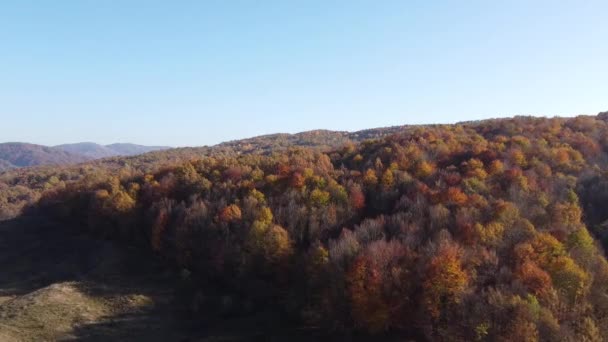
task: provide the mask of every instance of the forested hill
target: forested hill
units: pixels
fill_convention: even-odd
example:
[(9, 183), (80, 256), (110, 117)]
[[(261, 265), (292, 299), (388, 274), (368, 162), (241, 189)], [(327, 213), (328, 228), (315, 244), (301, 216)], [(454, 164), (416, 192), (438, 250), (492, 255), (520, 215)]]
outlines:
[[(323, 130), (317, 130), (291, 134), (283, 133), (260, 136), (221, 143), (213, 146), (170, 148), (159, 146), (147, 146), (128, 144), (101, 145), (94, 143), (65, 144), (52, 147), (19, 143), (14, 145), (25, 146), (34, 146), (50, 151), (60, 150), (60, 154), (66, 152), (76, 157), (72, 160), (53, 163), (46, 160), (34, 160), (27, 164), (16, 166), (0, 158), (0, 189), (5, 188), (8, 195), (2, 196), (5, 202), (0, 207), (0, 219), (16, 216), (24, 206), (35, 203), (43, 192), (58, 185), (62, 187), (66, 184), (72, 183), (85, 177), (92, 178), (99, 174), (112, 172), (123, 173), (152, 173), (166, 167), (207, 156), (220, 157), (235, 157), (248, 154), (259, 155), (268, 155), (282, 153), (294, 148), (306, 148), (317, 151), (328, 152), (344, 147), (353, 146), (361, 141), (379, 139), (399, 132), (403, 133), (418, 126), (394, 126), (350, 132)], [(27, 165), (38, 166), (32, 169), (16, 169)], [(89, 163), (79, 163), (84, 160), (89, 160)], [(59, 163), (62, 168), (56, 168)]]
[(0, 143), (0, 172), (3, 168), (8, 169), (16, 167), (21, 167), (43, 165), (57, 165), (77, 163), (91, 160), (88, 157), (45, 146), (25, 143)]
[[(443, 125), (403, 127), (369, 140), (355, 139), (348, 133), (323, 132), (262, 138), (205, 148), (162, 151), (131, 158), (116, 158), (65, 168), (52, 167), (7, 172), (0, 176), (0, 214), (9, 217), (20, 213), (51, 218), (88, 234), (146, 247), (194, 278), (202, 293), (214, 293), (213, 297), (198, 296), (192, 313), (205, 320), (211, 312), (222, 312), (233, 317), (272, 311), (300, 327), (328, 331), (402, 335), (420, 340), (483, 341), (608, 341), (608, 265), (601, 244), (608, 242), (608, 172), (608, 115), (569, 118), (520, 117)], [(335, 141), (340, 147), (315, 141)], [(281, 141), (275, 150), (268, 141)]]
[(215, 149), (223, 150), (221, 149), (232, 150), (240, 154), (244, 153), (267, 154), (294, 147), (307, 147), (327, 151), (345, 146), (344, 145), (357, 143), (365, 140), (378, 139), (400, 132), (406, 131), (410, 126), (395, 126), (393, 127), (376, 128), (352, 132), (321, 130), (316, 130), (292, 134), (273, 134), (238, 140), (227, 142), (214, 146)]
[(94, 143), (82, 143), (58, 145), (53, 147), (26, 143), (0, 143), (0, 172), (16, 168), (28, 167), (46, 165), (65, 165), (76, 164), (96, 159), (115, 156), (131, 156), (149, 152), (169, 149), (169, 147), (157, 146), (147, 146), (131, 144), (113, 144), (104, 146)]
[(7, 170), (8, 170), (16, 168), (13, 164), (5, 160), (0, 159), (0, 172)]
[(226, 142), (211, 146), (175, 148), (164, 146), (148, 146), (124, 143), (105, 145), (89, 142), (57, 145), (52, 147), (25, 143), (0, 143), (0, 172), (21, 167), (53, 165), (69, 165), (95, 160), (92, 164), (102, 164), (112, 167), (116, 164), (124, 165), (125, 163), (146, 169), (151, 166), (166, 162), (174, 162), (178, 160), (187, 160), (203, 156), (214, 155), (236, 156), (242, 154), (263, 154), (268, 155), (296, 147), (303, 147), (315, 149), (321, 151), (330, 151), (351, 144), (355, 144), (365, 140), (378, 139), (400, 132), (404, 132), (412, 126), (396, 126), (370, 129), (353, 132), (347, 132), (324, 130), (316, 130), (292, 134), (281, 133), (254, 137)]

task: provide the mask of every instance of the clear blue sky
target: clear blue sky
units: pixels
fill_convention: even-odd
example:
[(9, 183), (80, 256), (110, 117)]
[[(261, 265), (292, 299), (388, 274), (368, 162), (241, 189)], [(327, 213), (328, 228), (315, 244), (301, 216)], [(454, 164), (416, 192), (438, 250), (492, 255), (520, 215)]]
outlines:
[(179, 146), (212, 144), (226, 140), (277, 132), (295, 132), (313, 129), (353, 130), (390, 125), (440, 122), (444, 123), (520, 114), (555, 115), (595, 114), (608, 108), (608, 1), (361, 1), (293, 0), (271, 1), (151, 1), (70, 0), (46, 1), (8, 0), (0, 2), (0, 141), (25, 141), (43, 144), (89, 141), (102, 143), (125, 142)]

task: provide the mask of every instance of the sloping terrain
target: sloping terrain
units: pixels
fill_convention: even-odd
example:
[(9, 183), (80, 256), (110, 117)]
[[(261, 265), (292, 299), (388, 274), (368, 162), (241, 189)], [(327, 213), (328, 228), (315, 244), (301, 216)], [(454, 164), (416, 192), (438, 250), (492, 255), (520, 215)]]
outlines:
[(82, 143), (65, 144), (54, 146), (56, 148), (72, 153), (86, 156), (93, 159), (97, 159), (116, 156), (131, 156), (149, 152), (169, 149), (171, 147), (159, 146), (148, 146), (125, 143), (119, 143), (107, 145), (102, 145), (90, 142), (80, 142)]
[(47, 165), (67, 165), (80, 163), (97, 159), (118, 156), (132, 156), (149, 152), (169, 149), (169, 147), (155, 146), (146, 146), (131, 144), (114, 144), (105, 146), (93, 143), (81, 143), (60, 145), (51, 147), (47, 146), (25, 143), (14, 143), (0, 143), (0, 172), (16, 168), (18, 168)]
[[(29, 223), (23, 217), (9, 222), (19, 232), (5, 245), (7, 276), (3, 333), (8, 337), (17, 326), (38, 339), (72, 336), (79, 339), (127, 338), (125, 329), (136, 334), (142, 322), (130, 320), (116, 330), (106, 317), (122, 317), (144, 309), (143, 320), (159, 329), (153, 337), (180, 333), (191, 340), (226, 337), (237, 338), (285, 334), (303, 336), (319, 333), (369, 334), (376, 338), (401, 334), (416, 340), (491, 341), (600, 341), (608, 339), (608, 264), (603, 247), (608, 247), (605, 201), (608, 196), (608, 123), (604, 115), (569, 118), (543, 118), (521, 117), (448, 125), (408, 127), (389, 137), (347, 143), (331, 150), (321, 143), (335, 139), (330, 131), (304, 138), (280, 135), (260, 138), (247, 145), (188, 148), (156, 152), (134, 157), (115, 157), (68, 167), (50, 167), (12, 171), (0, 175), (0, 216), (7, 218), (23, 215), (40, 218)], [(85, 309), (46, 314), (44, 310), (58, 306), (54, 298), (86, 303)], [(47, 265), (22, 273), (20, 251)], [(131, 250), (83, 236), (94, 236), (141, 248)], [(50, 321), (55, 330), (47, 331), (40, 321)], [(64, 226), (72, 227), (72, 234), (65, 234)], [(35, 305), (37, 298), (48, 305)]]
[(403, 132), (415, 126), (395, 126), (369, 129), (353, 132), (348, 132), (324, 130), (315, 130), (292, 134), (283, 133), (259, 136), (221, 143), (213, 146), (177, 148), (173, 148), (165, 146), (148, 146), (126, 143), (118, 143), (105, 145), (89, 142), (57, 145), (52, 147), (23, 143), (6, 143), (0, 144), (0, 172), (21, 167), (47, 165), (66, 165), (106, 158), (110, 158), (107, 163), (114, 163), (113, 157), (131, 157), (149, 153), (154, 153), (149, 156), (145, 157), (154, 162), (165, 159), (173, 161), (208, 155), (270, 154), (296, 147), (310, 148), (327, 151), (371, 139), (380, 139), (398, 132)]
[(150, 152), (155, 151), (170, 149), (170, 147), (164, 146), (147, 146), (128, 143), (114, 143), (116, 144), (105, 145), (105, 147), (109, 149), (118, 155), (123, 156), (129, 156), (141, 154)]
[(64, 144), (55, 146), (53, 147), (67, 152), (86, 156), (93, 159), (96, 159), (114, 156), (119, 154), (111, 149), (110, 149), (105, 146), (91, 142), (80, 142), (82, 143)]
[(234, 316), (225, 303), (217, 306), (217, 300), (226, 302), (226, 298), (214, 299), (212, 295), (204, 295), (187, 273), (167, 267), (164, 263), (146, 251), (89, 237), (34, 218), (22, 218), (0, 223), (0, 342), (77, 341), (199, 341), (203, 342), (226, 341), (282, 341), (289, 337), (292, 341), (331, 340), (336, 338), (319, 335), (314, 331), (293, 329), (289, 330), (282, 326), (281, 318), (270, 314), (242, 315)]
[(4, 164), (10, 163), (16, 167), (22, 167), (42, 165), (61, 165), (77, 163), (86, 161), (91, 159), (81, 155), (71, 153), (50, 147), (39, 145), (24, 143), (0, 143), (0, 160), (4, 160)]
[(9, 162), (5, 160), (0, 160), (0, 172), (8, 170), (15, 168), (16, 167)]
[(155, 341), (178, 340), (188, 332), (174, 326), (176, 322), (171, 310), (165, 309), (175, 301), (175, 277), (153, 258), (143, 261), (147, 254), (107, 242), (76, 235), (38, 220), (22, 219), (18, 221), (7, 221), (0, 223), (0, 262), (3, 266), (0, 281), (0, 341), (108, 340), (148, 340)]
[(339, 148), (345, 145), (351, 145), (366, 140), (380, 139), (399, 132), (403, 133), (408, 129), (422, 126), (394, 126), (388, 127), (374, 128), (352, 132), (324, 130), (315, 130), (302, 132), (294, 134), (289, 134), (283, 133), (266, 135), (225, 142), (212, 147), (216, 150), (225, 150), (229, 149), (239, 154), (268, 154), (291, 148), (298, 147), (313, 148), (321, 150), (330, 150)]

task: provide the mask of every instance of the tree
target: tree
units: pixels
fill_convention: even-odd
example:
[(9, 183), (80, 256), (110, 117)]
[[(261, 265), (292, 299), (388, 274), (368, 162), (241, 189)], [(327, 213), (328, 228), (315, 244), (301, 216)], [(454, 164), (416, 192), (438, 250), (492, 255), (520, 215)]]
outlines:
[(375, 186), (377, 183), (378, 181), (375, 170), (369, 169), (365, 172), (364, 177), (364, 179), (363, 180), (366, 185), (371, 186)]
[(580, 337), (580, 342), (598, 342), (605, 341), (601, 334), (600, 330), (597, 326), (593, 319), (589, 317), (585, 317), (582, 321), (577, 327), (577, 331)]
[(436, 204), (428, 208), (429, 216), (429, 222), (430, 226), (434, 231), (438, 231), (447, 227), (448, 225), (451, 213), (449, 209), (442, 204)]
[(481, 243), (491, 246), (497, 246), (502, 240), (505, 228), (504, 229), (504, 225), (498, 222), (493, 221), (483, 225), (477, 223), (476, 226), (477, 233), (479, 237)]
[(223, 208), (220, 212), (219, 217), (221, 221), (221, 222), (228, 223), (229, 223), (241, 220), (242, 214), (240, 208), (236, 204), (232, 204)]
[(305, 181), (306, 179), (298, 172), (294, 172), (296, 173), (293, 173), (290, 181), (290, 185), (295, 188), (301, 188), (305, 185)]
[(291, 243), (288, 232), (285, 229), (278, 225), (273, 225), (267, 230), (263, 240), (263, 249), (262, 249), (264, 257), (270, 264), (278, 264), (286, 260), (293, 252)]
[(356, 185), (354, 185), (350, 187), (349, 192), (349, 200), (351, 205), (355, 210), (359, 210), (365, 207), (365, 196), (362, 191), (360, 186)]
[(467, 195), (463, 193), (461, 189), (456, 187), (449, 187), (447, 190), (446, 196), (446, 200), (448, 204), (458, 205), (460, 206), (466, 203), (468, 199)]
[(493, 160), (490, 164), (488, 168), (488, 171), (490, 175), (496, 175), (502, 173), (504, 170), (504, 165), (502, 161), (498, 160)]
[(556, 226), (564, 229), (569, 232), (575, 230), (581, 226), (582, 211), (579, 206), (575, 203), (556, 203), (553, 208), (552, 213), (552, 221)]
[(321, 244), (317, 244), (316, 246), (311, 247), (311, 251), (309, 255), (309, 259), (308, 266), (309, 266), (308, 273), (313, 279), (318, 280), (329, 262), (329, 253), (327, 249)]
[(536, 296), (542, 298), (547, 296), (552, 287), (551, 284), (551, 278), (549, 274), (537, 266), (534, 262), (530, 261), (525, 261), (519, 268), (517, 272), (517, 276), (527, 289)]
[(410, 282), (407, 261), (408, 254), (405, 248), (397, 241), (378, 240), (373, 242), (355, 259), (346, 275), (346, 279), (353, 318), (357, 326), (366, 331), (376, 333), (387, 329), (392, 326), (396, 327), (401, 325), (406, 312), (410, 310), (408, 298), (410, 294)]
[(434, 165), (426, 161), (421, 161), (420, 164), (419, 162), (415, 171), (415, 175), (420, 178), (425, 178), (431, 175), (435, 170), (435, 169)]
[(310, 200), (312, 205), (315, 206), (320, 207), (325, 206), (329, 203), (330, 197), (330, 196), (329, 192), (318, 189), (314, 189), (310, 194)]
[(449, 242), (441, 242), (435, 254), (430, 260), (425, 269), (424, 280), (422, 284), (425, 309), (433, 319), (438, 319), (443, 311), (452, 305), (459, 303), (461, 297), (467, 286), (469, 278), (462, 266), (460, 256), (462, 252), (458, 246)]
[(569, 257), (565, 256), (559, 256), (548, 265), (548, 270), (551, 275), (554, 287), (559, 290), (570, 304), (575, 304), (576, 300), (582, 296), (588, 291), (590, 283), (589, 275)]
[(392, 187), (394, 182), (394, 178), (393, 173), (390, 169), (386, 169), (383, 173), (381, 183), (382, 181), (382, 186), (386, 189), (388, 189)]
[(577, 230), (573, 232), (569, 235), (567, 240), (566, 245), (571, 254), (577, 261), (583, 265), (589, 266), (592, 262), (597, 252), (593, 238), (585, 227), (582, 227)]
[(527, 162), (525, 154), (519, 149), (512, 149), (509, 154), (509, 159), (511, 163), (517, 166), (521, 167), (525, 167), (527, 164)]
[(371, 265), (362, 255), (355, 260), (346, 277), (349, 288), (349, 293), (352, 306), (353, 317), (357, 324), (366, 330), (373, 332), (378, 332), (386, 329), (388, 324), (389, 314), (388, 308), (382, 300), (381, 287), (382, 280), (378, 270)]
[(164, 233), (168, 226), (169, 220), (169, 216), (172, 210), (173, 203), (170, 201), (165, 199), (154, 206), (152, 210), (156, 209), (156, 213), (151, 229), (151, 245), (153, 250), (157, 252), (161, 251), (163, 247), (163, 237)]

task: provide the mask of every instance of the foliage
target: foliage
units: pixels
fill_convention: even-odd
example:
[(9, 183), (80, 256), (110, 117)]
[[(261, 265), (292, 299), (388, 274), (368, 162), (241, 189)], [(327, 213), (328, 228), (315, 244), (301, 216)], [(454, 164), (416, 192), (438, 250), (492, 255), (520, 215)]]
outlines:
[(608, 245), (608, 173), (601, 171), (608, 166), (608, 124), (603, 117), (545, 118), (520, 117), (458, 124), (395, 128), (361, 133), (311, 132), (301, 135), (277, 135), (232, 142), (209, 148), (162, 151), (136, 157), (116, 158), (74, 166), (11, 170), (0, 175), (0, 215), (6, 219), (24, 213), (54, 219), (89, 233), (149, 247), (167, 260), (191, 271), (206, 286), (212, 284), (225, 295), (236, 296), (288, 315), (292, 320), (330, 330), (403, 333), (431, 340), (608, 340), (608, 265), (600, 245)]

